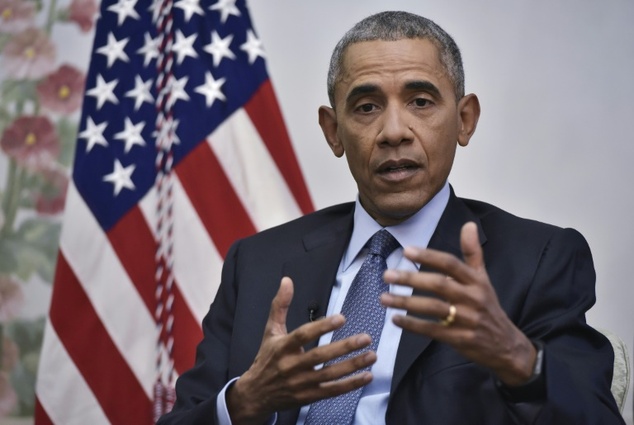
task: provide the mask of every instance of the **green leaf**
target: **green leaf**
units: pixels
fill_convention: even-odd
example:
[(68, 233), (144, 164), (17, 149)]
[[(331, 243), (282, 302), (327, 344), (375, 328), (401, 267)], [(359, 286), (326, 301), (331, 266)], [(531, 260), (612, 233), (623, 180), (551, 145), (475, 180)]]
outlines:
[(0, 98), (2, 98), (4, 102), (12, 102), (10, 101), (22, 102), (26, 100), (37, 101), (36, 83), (35, 81), (25, 80), (17, 80), (7, 79), (0, 84)]
[(22, 223), (13, 238), (12, 248), (17, 266), (15, 272), (17, 276), (24, 280), (28, 280), (33, 272), (41, 276), (44, 281), (51, 283), (53, 279), (57, 254), (61, 224), (42, 219), (29, 219)]
[[(21, 202), (21, 206), (29, 208), (32, 208), (33, 202), (32, 192), (39, 192), (40, 189), (46, 182), (45, 178), (41, 174), (27, 171), (22, 175), (21, 186), (22, 191)], [(25, 205), (23, 201), (29, 201)]]
[[(14, 320), (5, 325), (6, 335), (20, 347), (20, 352), (25, 353), (29, 351), (40, 351), (44, 334), (45, 320), (44, 316), (32, 320), (20, 319)], [(35, 368), (31, 370), (35, 373)]]
[(0, 105), (0, 133), (1, 135), (4, 131), (4, 130), (9, 124), (13, 119), (13, 115), (10, 113), (6, 107)]
[(36, 268), (36, 272), (44, 282), (52, 285), (54, 280), (55, 272), (56, 268), (57, 252), (54, 255), (46, 257), (46, 261), (42, 261), (37, 264)]
[(6, 44), (13, 36), (10, 34), (4, 33), (0, 33), (0, 51), (1, 53)]
[[(11, 380), (11, 385), (17, 394), (19, 402), (19, 416), (24, 416), (34, 413), (35, 395), (35, 374), (30, 373), (22, 363), (19, 363), (11, 372), (10, 378)], [(38, 353), (28, 352), (23, 358), (24, 360), (31, 361), (31, 358), (38, 357)]]
[(26, 242), (46, 250), (56, 250), (59, 239), (61, 224), (40, 218), (32, 218), (22, 222), (18, 229), (17, 234), (20, 237)]
[(17, 266), (16, 275), (23, 280), (29, 280), (32, 274), (38, 272), (38, 270), (47, 268), (46, 267), (45, 263), (50, 262), (45, 253), (25, 243), (20, 243), (16, 245), (17, 247), (16, 253), (17, 261)]
[(6, 336), (15, 342), (19, 346), (20, 358), (18, 364), (11, 370), (10, 375), (11, 385), (15, 390), (19, 400), (19, 407), (15, 413), (19, 416), (32, 416), (34, 408), (34, 394), (35, 382), (44, 333), (45, 321), (44, 316), (33, 320), (15, 320), (6, 325)]
[(34, 209), (35, 207), (35, 202), (33, 198), (29, 196), (22, 196), (19, 204), (20, 208), (27, 209)]
[[(29, 172), (27, 169), (27, 172), (23, 174), (21, 184), (23, 191), (22, 201), (28, 201), (33, 199), (32, 193), (54, 196), (59, 192), (59, 188), (45, 175), (39, 172)], [(27, 203), (23, 205), (33, 205), (33, 203)]]
[(57, 131), (60, 138), (61, 148), (59, 158), (59, 162), (67, 168), (71, 166), (74, 157), (78, 128), (78, 124), (62, 117), (57, 124)]
[(17, 271), (17, 259), (15, 255), (14, 246), (14, 242), (8, 237), (4, 238), (0, 238), (0, 274), (8, 275), (13, 274)]
[(63, 23), (68, 22), (70, 19), (70, 10), (67, 8), (63, 9), (60, 9), (57, 11), (56, 20)]

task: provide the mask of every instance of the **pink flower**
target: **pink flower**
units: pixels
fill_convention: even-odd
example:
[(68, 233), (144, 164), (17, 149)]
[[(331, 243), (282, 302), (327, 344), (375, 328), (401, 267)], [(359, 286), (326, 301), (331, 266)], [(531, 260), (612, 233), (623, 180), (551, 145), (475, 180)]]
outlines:
[(91, 30), (93, 26), (93, 18), (99, 8), (95, 0), (73, 0), (69, 7), (69, 20), (78, 24), (83, 33)]
[(66, 195), (69, 182), (69, 179), (64, 169), (60, 167), (49, 167), (40, 171), (45, 178), (46, 183), (42, 189), (34, 194), (35, 204), (35, 210), (41, 214), (54, 215), (63, 211), (65, 204)]
[(4, 59), (3, 57), (4, 68), (8, 76), (19, 79), (38, 79), (52, 72), (55, 65), (55, 45), (43, 31), (35, 28), (29, 28), (16, 35), (7, 42), (3, 51)]
[(8, 375), (4, 372), (0, 372), (0, 418), (8, 416), (15, 408), (18, 403), (18, 399), (17, 395), (15, 391), (12, 387)]
[(13, 158), (20, 164), (31, 169), (40, 169), (57, 157), (60, 149), (60, 143), (54, 127), (48, 118), (43, 116), (21, 116), (14, 121), (4, 132), (0, 141), (0, 146), (7, 155)]
[(37, 90), (40, 102), (42, 106), (58, 113), (69, 114), (80, 108), (82, 101), (85, 82), (85, 75), (77, 69), (69, 65), (62, 65), (59, 69), (42, 80), (37, 86)]
[(35, 14), (35, 2), (20, 0), (0, 0), (0, 26), (2, 32), (11, 33), (17, 33), (24, 30), (32, 25), (33, 18)]
[(18, 283), (6, 276), (0, 276), (0, 323), (5, 323), (18, 315), (24, 301), (24, 296), (21, 288)]

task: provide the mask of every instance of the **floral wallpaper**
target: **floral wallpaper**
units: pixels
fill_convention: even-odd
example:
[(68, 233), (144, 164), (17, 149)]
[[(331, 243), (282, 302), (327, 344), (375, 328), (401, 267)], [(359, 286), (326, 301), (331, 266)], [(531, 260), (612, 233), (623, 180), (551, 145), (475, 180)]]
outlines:
[[(0, 344), (0, 423), (5, 418), (29, 418), (33, 416), (35, 379), (53, 278), (61, 225), (61, 218), (69, 179), (80, 112), (94, 21), (98, 10), (97, 0), (0, 0)], [(72, 48), (82, 39), (84, 49)]]

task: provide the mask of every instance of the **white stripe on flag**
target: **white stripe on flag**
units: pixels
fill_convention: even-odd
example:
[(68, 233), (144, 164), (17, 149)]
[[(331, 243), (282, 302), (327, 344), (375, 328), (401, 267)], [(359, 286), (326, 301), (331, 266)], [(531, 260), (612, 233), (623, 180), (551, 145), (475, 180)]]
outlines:
[[(199, 325), (206, 314), (219, 286), (222, 265), (223, 261), (180, 182), (175, 172), (174, 175), (172, 191), (173, 201), (173, 214), (174, 220), (173, 235), (174, 275), (179, 288), (187, 304)], [(139, 204), (144, 217), (150, 228), (155, 235), (156, 198), (157, 192), (153, 187)]]
[(235, 113), (221, 124), (208, 138), (208, 142), (214, 151), (224, 171), (254, 224), (259, 231), (282, 223), (302, 215), (298, 205), (256, 129), (244, 109), (238, 109)]
[[(88, 424), (93, 425), (108, 424), (109, 422), (101, 407), (65, 349), (48, 320), (45, 326), (45, 335), (42, 347), (36, 390), (40, 403), (53, 423), (69, 425), (83, 425)], [(65, 406), (61, 410), (59, 406)]]
[(68, 263), (81, 283), (95, 311), (111, 338), (150, 398), (155, 377), (155, 367), (157, 332), (153, 318), (130, 279), (101, 228), (77, 191), (71, 179), (68, 189), (63, 231), (60, 242), (60, 249), (65, 253)]

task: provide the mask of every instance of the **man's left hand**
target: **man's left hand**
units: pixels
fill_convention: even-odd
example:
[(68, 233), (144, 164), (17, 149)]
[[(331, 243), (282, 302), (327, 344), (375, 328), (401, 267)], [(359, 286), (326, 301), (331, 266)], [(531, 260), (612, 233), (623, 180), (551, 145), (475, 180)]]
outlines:
[[(536, 350), (532, 343), (511, 321), (501, 307), (487, 273), (475, 223), (470, 222), (464, 225), (461, 231), (461, 245), (464, 261), (450, 254), (434, 250), (407, 247), (404, 251), (404, 257), (433, 269), (437, 272), (410, 272), (394, 270), (386, 271), (384, 277), (387, 282), (411, 287), (417, 290), (432, 292), (440, 298), (417, 296), (403, 297), (385, 293), (381, 299), (385, 306), (403, 309), (413, 314), (437, 317), (439, 321), (425, 320), (409, 315), (394, 315), (394, 323), (405, 330), (422, 334), (450, 345), (467, 358), (490, 369), (507, 386), (520, 386), (530, 379), (536, 360)], [(451, 305), (455, 310), (453, 321), (449, 320)]]

